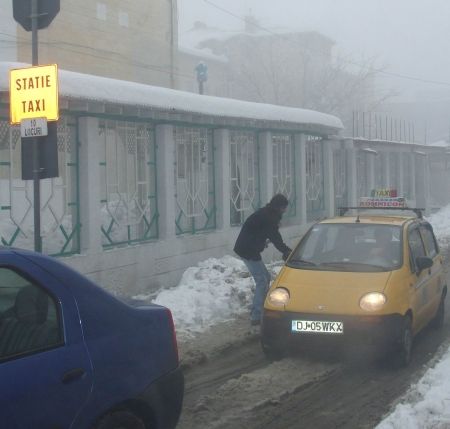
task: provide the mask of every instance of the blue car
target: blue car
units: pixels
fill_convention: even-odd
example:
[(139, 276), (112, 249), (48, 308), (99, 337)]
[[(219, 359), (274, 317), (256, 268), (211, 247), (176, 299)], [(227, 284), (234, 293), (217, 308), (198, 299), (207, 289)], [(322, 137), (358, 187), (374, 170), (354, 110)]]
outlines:
[(1, 248), (0, 256), (0, 427), (7, 429), (120, 429), (170, 429), (175, 427), (181, 411), (184, 387), (184, 381), (179, 364), (175, 332), (171, 313), (168, 309), (155, 305), (133, 307), (118, 300), (80, 274), (54, 258), (22, 250)]

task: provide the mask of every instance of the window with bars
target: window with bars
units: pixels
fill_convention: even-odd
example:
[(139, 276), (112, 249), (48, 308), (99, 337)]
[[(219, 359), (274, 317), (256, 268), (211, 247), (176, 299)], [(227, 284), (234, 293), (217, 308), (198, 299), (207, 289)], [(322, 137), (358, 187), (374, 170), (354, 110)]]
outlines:
[(401, 179), (400, 174), (400, 154), (396, 152), (392, 152), (390, 153), (389, 154), (389, 182), (388, 187), (392, 189), (396, 189), (399, 190), (400, 188), (400, 183)]
[(403, 171), (403, 193), (405, 198), (410, 199), (414, 198), (412, 190), (412, 159), (410, 153), (402, 153)]
[(323, 143), (321, 138), (316, 136), (307, 136), (306, 141), (306, 191), (307, 213), (307, 220), (311, 221), (320, 217), (323, 216), (324, 208), (324, 179), (323, 156)]
[(273, 134), (272, 137), (273, 174), (273, 194), (281, 193), (287, 197), (289, 201), (289, 205), (285, 217), (294, 217), (296, 214), (296, 200), (295, 171), (295, 149), (293, 136), (288, 134)]
[(369, 178), (369, 170), (370, 157), (374, 155), (372, 155), (360, 149), (357, 154), (356, 163), (356, 169), (357, 191), (357, 198), (370, 196), (371, 192)]
[(216, 215), (214, 169), (213, 132), (206, 128), (192, 127), (174, 127), (175, 152), (175, 167), (176, 201), (177, 213), (175, 222), (177, 234), (194, 233), (216, 229)]
[(111, 120), (102, 120), (99, 124), (99, 135), (102, 153), (100, 162), (101, 194), (100, 206), (102, 222), (102, 243), (105, 248), (125, 244), (131, 244), (150, 240), (158, 237), (158, 222), (156, 175), (156, 149), (154, 135), (154, 130), (150, 124)]
[(230, 132), (230, 191), (231, 195), (230, 212), (230, 221), (231, 225), (241, 225), (250, 214), (260, 207), (259, 159), (257, 136), (255, 132), (234, 130)]
[(375, 188), (379, 189), (384, 187), (387, 186), (386, 179), (385, 155), (382, 151), (376, 155), (374, 162)]
[[(58, 122), (57, 127), (57, 143), (59, 176), (51, 179), (44, 179), (40, 181), (40, 190), (42, 252), (56, 256), (78, 253), (80, 249), (79, 198), (78, 179), (79, 170), (78, 161), (77, 130), (77, 118), (70, 116), (62, 116)], [(10, 126), (7, 120), (0, 120), (0, 237), (2, 245), (34, 249), (34, 208), (33, 185), (32, 181), (21, 181), (21, 159), (20, 128)]]
[(335, 201), (335, 207), (337, 208), (342, 207), (347, 205), (347, 170), (346, 151), (342, 146), (333, 150), (333, 164)]

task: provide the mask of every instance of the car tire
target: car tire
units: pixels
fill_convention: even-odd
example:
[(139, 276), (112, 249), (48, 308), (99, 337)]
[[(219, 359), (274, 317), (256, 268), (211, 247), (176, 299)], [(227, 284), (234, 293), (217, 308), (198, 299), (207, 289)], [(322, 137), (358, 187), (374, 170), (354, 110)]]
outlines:
[(267, 359), (272, 362), (273, 361), (277, 361), (282, 359), (287, 356), (286, 349), (281, 344), (269, 342), (262, 340), (261, 341), (261, 347), (264, 354)]
[(132, 412), (125, 410), (121, 410), (119, 411), (115, 411), (111, 413), (104, 416), (92, 429), (147, 429), (147, 428), (143, 420)]
[(433, 319), (432, 320), (432, 327), (437, 330), (443, 329), (442, 328), (444, 324), (445, 314), (445, 296), (444, 294), (441, 298), (437, 311)]
[(400, 368), (407, 367), (411, 361), (412, 347), (413, 343), (412, 322), (410, 316), (405, 316), (400, 332), (397, 346), (396, 348), (394, 361), (395, 367)]

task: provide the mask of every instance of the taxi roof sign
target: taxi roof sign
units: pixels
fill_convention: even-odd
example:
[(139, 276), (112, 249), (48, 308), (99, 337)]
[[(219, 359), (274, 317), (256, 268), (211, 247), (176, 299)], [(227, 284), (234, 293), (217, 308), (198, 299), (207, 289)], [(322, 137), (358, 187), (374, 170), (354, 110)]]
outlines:
[(59, 119), (58, 91), (58, 79), (57, 64), (38, 66), (10, 70), (10, 124), (20, 124), (21, 120), (26, 119), (45, 118), (49, 121), (55, 121)]

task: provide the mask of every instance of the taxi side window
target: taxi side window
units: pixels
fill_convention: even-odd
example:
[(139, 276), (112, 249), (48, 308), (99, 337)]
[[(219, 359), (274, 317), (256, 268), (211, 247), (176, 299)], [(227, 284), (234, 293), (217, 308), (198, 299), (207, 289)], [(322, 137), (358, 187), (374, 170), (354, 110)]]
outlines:
[(415, 229), (410, 230), (408, 234), (408, 240), (410, 251), (410, 259), (411, 267), (413, 271), (417, 271), (416, 258), (422, 256), (426, 256), (424, 245), (418, 228), (413, 228)]
[(0, 361), (19, 357), (58, 346), (62, 344), (62, 330), (60, 325), (58, 308), (55, 299), (40, 287), (34, 284), (13, 270), (5, 267), (0, 267)]
[(420, 229), (425, 245), (426, 250), (427, 254), (430, 258), (434, 258), (438, 253), (438, 248), (434, 235), (432, 231), (429, 227), (425, 226), (421, 226)]

